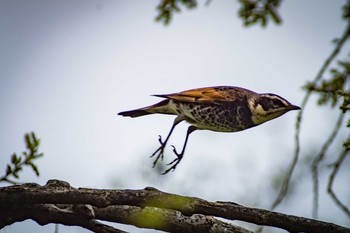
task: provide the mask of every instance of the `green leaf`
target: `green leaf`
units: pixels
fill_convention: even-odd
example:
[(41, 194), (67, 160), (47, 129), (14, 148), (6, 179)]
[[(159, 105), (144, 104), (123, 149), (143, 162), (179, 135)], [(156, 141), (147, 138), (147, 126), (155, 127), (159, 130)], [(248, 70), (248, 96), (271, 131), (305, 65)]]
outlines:
[(33, 142), (34, 147), (37, 148), (38, 147), (40, 143), (40, 139), (39, 138), (38, 140), (36, 136), (33, 131), (31, 134)]
[(267, 10), (275, 24), (281, 24), (282, 20), (281, 18), (275, 9), (276, 8), (274, 8), (267, 6)]
[(16, 165), (17, 164), (19, 163), (19, 159), (18, 159), (16, 154), (14, 153), (11, 157), (11, 163)]
[(28, 149), (32, 148), (31, 147), (30, 135), (27, 133), (26, 135), (25, 133), (25, 138), (26, 148)]
[(13, 172), (12, 174), (15, 178), (19, 179), (19, 176), (17, 172)]
[(10, 165), (7, 165), (6, 170), (6, 176), (10, 175), (12, 173), (12, 169)]
[(15, 174), (16, 173), (22, 170), (22, 166), (16, 166), (14, 169)]
[(27, 162), (29, 163), (27, 164), (31, 166), (33, 170), (36, 174), (38, 177), (40, 175), (38, 169), (36, 165), (31, 162)]
[(34, 157), (36, 159), (41, 157), (45, 154), (43, 153), (39, 153), (41, 154), (35, 154)]

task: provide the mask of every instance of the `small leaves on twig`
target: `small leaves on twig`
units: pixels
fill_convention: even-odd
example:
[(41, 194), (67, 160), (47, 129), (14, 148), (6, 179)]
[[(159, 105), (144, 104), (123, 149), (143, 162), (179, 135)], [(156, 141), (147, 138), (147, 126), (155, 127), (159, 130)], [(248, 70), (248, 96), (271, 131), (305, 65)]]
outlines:
[(40, 174), (37, 165), (34, 164), (34, 160), (43, 156), (43, 153), (38, 153), (38, 151), (40, 143), (40, 139), (37, 138), (34, 132), (32, 132), (30, 133), (25, 134), (25, 142), (27, 151), (22, 152), (22, 154), (18, 156), (16, 153), (12, 153), (11, 160), (9, 164), (7, 164), (5, 173), (6, 174), (1, 177), (0, 178), (0, 182), (7, 182), (12, 184), (16, 184), (19, 182), (15, 181), (14, 181), (10, 178), (11, 176), (16, 179), (19, 179), (19, 172), (23, 170), (24, 166), (30, 166), (37, 176), (41, 175)]
[(343, 103), (341, 108), (344, 112), (349, 110), (350, 98), (350, 90), (347, 86), (350, 81), (350, 62), (338, 61), (338, 67), (330, 70), (331, 75), (332, 77), (328, 80), (322, 80), (321, 84), (317, 85), (314, 83), (310, 83), (306, 85), (306, 89), (312, 92), (317, 93), (320, 95), (318, 102), (319, 105), (325, 105), (331, 102), (331, 106), (334, 107), (338, 104), (341, 99), (343, 99)]
[[(278, 12), (281, 0), (238, 0), (241, 6), (241, 7), (238, 11), (239, 16), (243, 21), (244, 26), (250, 26), (259, 24), (265, 28), (270, 20), (277, 24), (281, 24), (282, 20)], [(182, 5), (188, 9), (195, 9), (198, 4), (196, 0), (161, 0), (157, 7), (158, 14), (155, 20), (158, 22), (162, 22), (166, 27), (170, 23), (173, 18), (173, 14), (181, 12), (180, 5)], [(207, 0), (205, 5), (209, 5), (210, 1), (211, 0)]]
[(174, 13), (178, 13), (181, 12), (179, 5), (180, 4), (184, 5), (187, 9), (192, 9), (196, 8), (197, 4), (197, 0), (162, 0), (158, 6), (157, 5), (157, 9), (159, 13), (157, 17), (156, 16), (156, 21), (159, 22), (161, 21), (166, 27), (171, 22)]
[[(325, 105), (331, 103), (332, 108), (339, 106), (340, 111), (344, 114), (350, 110), (350, 61), (340, 61), (337, 63), (338, 67), (331, 69), (330, 72), (332, 77), (328, 80), (324, 80), (318, 85), (315, 83), (311, 83), (307, 84), (305, 88), (311, 93), (316, 93), (320, 95), (318, 102), (319, 105)], [(349, 149), (350, 139), (347, 139), (342, 146)], [(349, 120), (346, 127), (350, 127), (350, 122)], [(339, 103), (342, 101), (341, 105)]]
[(240, 5), (241, 3), (241, 7), (239, 10), (239, 17), (243, 20), (244, 26), (249, 26), (254, 25), (260, 23), (262, 27), (266, 27), (270, 19), (276, 24), (281, 24), (282, 20), (277, 10), (280, 5), (281, 1), (279, 0), (239, 0)]
[(347, 3), (344, 5), (342, 11), (343, 9), (343, 13), (342, 17), (344, 20), (348, 20), (350, 17), (350, 0), (347, 0)]

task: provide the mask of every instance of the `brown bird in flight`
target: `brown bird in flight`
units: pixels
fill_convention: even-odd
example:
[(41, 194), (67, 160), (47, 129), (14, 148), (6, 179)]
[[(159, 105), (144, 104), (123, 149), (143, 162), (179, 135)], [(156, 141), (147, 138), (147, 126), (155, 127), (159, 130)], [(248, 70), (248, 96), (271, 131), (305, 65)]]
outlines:
[(180, 154), (173, 145), (173, 151), (177, 157), (170, 163), (171, 167), (166, 170), (163, 174), (175, 169), (183, 157), (185, 151), (189, 136), (194, 130), (210, 130), (220, 132), (235, 132), (244, 130), (258, 125), (278, 117), (291, 110), (299, 110), (301, 108), (288, 102), (287, 100), (275, 94), (266, 93), (260, 94), (254, 92), (243, 88), (230, 86), (217, 86), (187, 90), (182, 92), (170, 94), (154, 95), (165, 99), (158, 103), (150, 106), (133, 110), (118, 113), (118, 115), (133, 117), (137, 117), (155, 113), (177, 115), (169, 132), (165, 140), (159, 136), (160, 147), (150, 157), (157, 155), (152, 167), (154, 167), (160, 158), (163, 159), (164, 151), (166, 145), (176, 125), (185, 120), (191, 125), (188, 128), (184, 144)]

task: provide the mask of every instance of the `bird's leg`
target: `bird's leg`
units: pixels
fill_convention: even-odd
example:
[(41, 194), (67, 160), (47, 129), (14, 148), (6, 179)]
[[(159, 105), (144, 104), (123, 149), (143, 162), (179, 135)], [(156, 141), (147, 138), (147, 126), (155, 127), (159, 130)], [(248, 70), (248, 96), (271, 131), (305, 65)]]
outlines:
[(177, 169), (176, 168), (176, 167), (180, 162), (183, 157), (187, 144), (189, 136), (193, 131), (197, 130), (198, 129), (194, 126), (189, 126), (187, 132), (184, 144), (181, 153), (179, 153), (177, 152), (175, 147), (172, 144), (173, 150), (173, 151), (177, 157), (173, 161), (166, 165), (172, 165), (171, 167), (166, 170), (166, 171), (162, 173), (163, 175), (168, 173), (169, 171)]
[(162, 139), (160, 135), (159, 136), (158, 142), (159, 141), (161, 145), (160, 146), (150, 157), (152, 157), (156, 155), (157, 153), (157, 156), (154, 162), (153, 161), (153, 166), (154, 168), (160, 158), (163, 160), (164, 154), (164, 150), (167, 143), (173, 131), (177, 124), (178, 124), (185, 119), (179, 115), (178, 117), (176, 117), (172, 126), (164, 142), (163, 143)]

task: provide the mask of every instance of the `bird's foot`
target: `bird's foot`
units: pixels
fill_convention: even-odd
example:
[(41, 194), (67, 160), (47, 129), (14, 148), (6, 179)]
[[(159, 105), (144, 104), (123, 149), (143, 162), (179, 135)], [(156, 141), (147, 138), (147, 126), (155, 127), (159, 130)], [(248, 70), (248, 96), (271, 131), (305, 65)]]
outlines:
[(166, 175), (169, 171), (173, 171), (177, 168), (176, 167), (180, 162), (183, 157), (184, 151), (183, 151), (180, 153), (177, 152), (175, 146), (172, 145), (173, 149), (173, 151), (177, 157), (178, 158), (176, 158), (171, 162), (166, 165), (173, 165), (161, 174)]
[(157, 156), (154, 162), (153, 163), (153, 167), (155, 167), (159, 159), (163, 160), (164, 156), (164, 151), (166, 144), (166, 140), (164, 143), (162, 140), (161, 135), (159, 135), (159, 139), (158, 140), (161, 145), (150, 157), (152, 157), (150, 158), (154, 157), (156, 154)]

